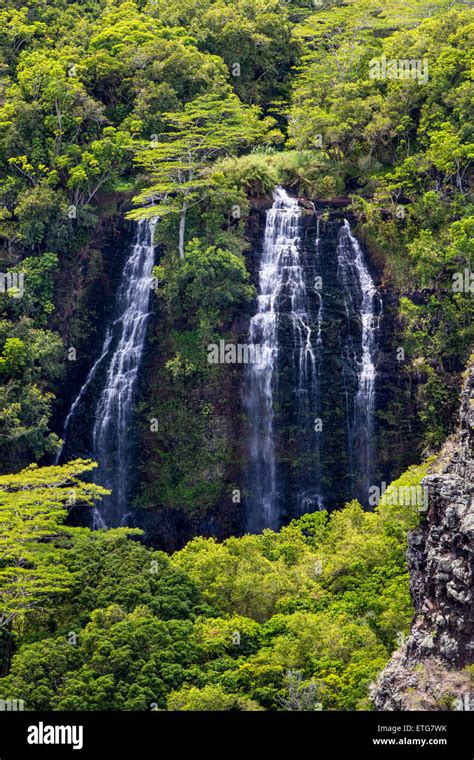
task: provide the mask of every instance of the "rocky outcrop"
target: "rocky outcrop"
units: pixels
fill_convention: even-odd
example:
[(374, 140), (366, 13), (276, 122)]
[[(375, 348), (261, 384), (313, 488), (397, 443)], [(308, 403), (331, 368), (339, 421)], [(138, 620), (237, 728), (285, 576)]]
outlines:
[(472, 358), (462, 392), (459, 425), (454, 436), (446, 444), (430, 474), (422, 482), (428, 493), (428, 510), (425, 522), (409, 535), (408, 561), (415, 614), (409, 633), (400, 649), (396, 652), (372, 689), (372, 698), (377, 710), (425, 710), (474, 709), (474, 690), (467, 666), (473, 662), (474, 644), (472, 640), (473, 582), (472, 561), (474, 522), (474, 362)]

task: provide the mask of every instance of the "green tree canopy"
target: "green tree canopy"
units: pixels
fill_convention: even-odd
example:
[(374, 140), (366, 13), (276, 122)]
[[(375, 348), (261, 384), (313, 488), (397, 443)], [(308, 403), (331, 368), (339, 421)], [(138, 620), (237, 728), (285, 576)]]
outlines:
[(91, 505), (108, 491), (99, 486), (81, 481), (78, 476), (91, 470), (96, 466), (92, 461), (79, 459), (65, 465), (41, 468), (34, 464), (17, 474), (0, 476), (0, 627), (8, 626), (17, 617), (45, 602), (49, 596), (63, 592), (70, 588), (72, 576), (65, 566), (62, 551), (56, 546), (55, 541), (61, 533), (67, 531), (63, 524), (68, 512), (68, 507), (78, 504)]
[(179, 215), (179, 257), (184, 260), (185, 250), (185, 231), (186, 213), (190, 207), (202, 203), (209, 189), (209, 179), (205, 173), (217, 158), (249, 145), (263, 138), (270, 139), (268, 131), (273, 122), (268, 119), (261, 120), (259, 108), (243, 105), (236, 95), (229, 93), (226, 98), (211, 93), (201, 96), (185, 106), (183, 111), (164, 114), (170, 131), (162, 136), (162, 140), (153, 141), (137, 153), (136, 161), (150, 176), (153, 184), (141, 192), (135, 199), (136, 203), (150, 204), (129, 213), (130, 218), (149, 218), (173, 213)]

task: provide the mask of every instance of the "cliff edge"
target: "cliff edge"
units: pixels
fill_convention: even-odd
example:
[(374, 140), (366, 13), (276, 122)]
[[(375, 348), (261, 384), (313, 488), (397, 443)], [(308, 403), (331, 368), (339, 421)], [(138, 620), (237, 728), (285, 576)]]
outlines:
[(472, 566), (474, 517), (474, 355), (468, 368), (462, 392), (459, 424), (454, 436), (447, 441), (431, 472), (422, 482), (428, 493), (428, 510), (424, 523), (408, 535), (408, 565), (410, 576), (410, 588), (416, 612), (409, 632), (400, 649), (396, 652), (371, 689), (371, 696), (377, 710), (474, 710), (474, 689), (472, 684), (473, 640), (473, 577)]

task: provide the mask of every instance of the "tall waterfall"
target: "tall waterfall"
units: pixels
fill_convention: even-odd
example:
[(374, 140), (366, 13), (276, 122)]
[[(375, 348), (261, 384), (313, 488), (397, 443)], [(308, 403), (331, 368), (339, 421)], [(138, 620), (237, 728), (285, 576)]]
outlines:
[(136, 237), (130, 255), (125, 264), (117, 296), (117, 303), (120, 314), (114, 326), (118, 334), (118, 340), (109, 365), (104, 386), (96, 407), (93, 434), (93, 455), (99, 466), (96, 481), (112, 490), (112, 494), (96, 516), (96, 527), (113, 527), (124, 523), (127, 516), (127, 505), (130, 470), (130, 427), (136, 381), (144, 346), (151, 288), (154, 257), (153, 239), (154, 223), (142, 220), (137, 223)]
[[(258, 362), (247, 365), (243, 400), (250, 427), (248, 454), (247, 487), (247, 530), (257, 533), (264, 528), (277, 528), (280, 523), (281, 506), (275, 435), (275, 408), (279, 394), (279, 374), (284, 378), (285, 373), (279, 366), (281, 337), (285, 337), (285, 346), (289, 342), (289, 363), (293, 377), (294, 404), (300, 421), (314, 434), (314, 396), (317, 377), (316, 335), (310, 323), (308, 290), (300, 254), (300, 222), (301, 212), (296, 199), (292, 198), (280, 187), (274, 192), (274, 204), (267, 214), (263, 248), (260, 262), (257, 305), (257, 310), (250, 323), (249, 342), (257, 348), (254, 354), (260, 357)], [(304, 488), (297, 496), (302, 511), (308, 511), (313, 503), (320, 504), (320, 495), (313, 489)]]
[[(319, 216), (316, 222), (316, 239), (310, 260), (302, 263), (301, 274), (304, 285), (301, 302), (302, 309), (300, 313), (296, 312), (296, 319), (300, 319), (307, 332), (307, 340), (303, 345), (296, 334), (295, 348), (298, 359), (295, 378), (298, 390), (296, 398), (297, 434), (297, 457), (301, 461), (296, 496), (296, 508), (299, 515), (319, 509), (323, 509), (321, 456), (323, 439), (321, 383), (323, 352), (323, 331), (324, 311), (323, 280), (321, 276), (322, 252)], [(315, 305), (309, 294), (315, 297)]]
[[(373, 443), (376, 371), (375, 363), (378, 333), (382, 308), (382, 302), (366, 265), (361, 247), (353, 235), (348, 221), (345, 219), (339, 233), (337, 249), (338, 272), (343, 290), (348, 326), (347, 336), (343, 349), (346, 401), (346, 424), (352, 496), (359, 498), (362, 503), (366, 504), (373, 470)], [(360, 325), (360, 333), (359, 352), (350, 327), (350, 314), (356, 312)], [(356, 378), (356, 386), (351, 394), (349, 377)]]
[(126, 523), (131, 464), (130, 459), (132, 434), (131, 423), (136, 382), (143, 352), (148, 314), (154, 258), (153, 235), (155, 222), (142, 220), (137, 223), (134, 241), (124, 266), (116, 298), (115, 319), (107, 330), (100, 354), (90, 371), (71, 408), (64, 426), (64, 440), (90, 385), (98, 383), (97, 377), (102, 364), (107, 367), (95, 409), (92, 436), (92, 453), (99, 466), (94, 476), (96, 482), (112, 490), (112, 495), (102, 500), (99, 508), (94, 511), (94, 528), (115, 527)]
[(277, 187), (272, 208), (267, 212), (263, 244), (259, 262), (257, 309), (250, 322), (248, 341), (258, 349), (251, 353), (262, 358), (259, 362), (246, 365), (243, 387), (243, 401), (249, 431), (245, 483), (246, 527), (251, 532), (260, 532), (265, 528), (275, 529), (292, 517), (324, 508), (334, 508), (355, 497), (367, 506), (369, 488), (377, 474), (376, 452), (374, 448), (378, 341), (382, 304), (360, 245), (352, 233), (349, 222), (341, 219), (336, 212), (321, 219), (316, 214), (305, 214), (295, 198)]

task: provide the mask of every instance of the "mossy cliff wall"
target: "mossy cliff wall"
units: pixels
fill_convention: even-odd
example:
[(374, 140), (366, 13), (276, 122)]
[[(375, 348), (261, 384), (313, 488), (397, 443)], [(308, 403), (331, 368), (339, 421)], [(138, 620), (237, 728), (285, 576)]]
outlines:
[[(158, 298), (154, 299), (145, 359), (140, 378), (137, 409), (137, 462), (134, 503), (136, 519), (154, 545), (171, 550), (181, 547), (195, 534), (212, 535), (221, 538), (243, 532), (245, 523), (245, 476), (247, 427), (242, 401), (243, 364), (208, 364), (206, 346), (195, 342), (195, 336), (165, 313)], [(401, 325), (398, 319), (398, 297), (384, 282), (371, 254), (366, 252), (372, 275), (380, 291), (383, 303), (377, 362), (374, 486), (390, 480), (419, 458), (416, 422), (416, 391), (408, 380), (398, 353)], [(321, 382), (325, 505), (330, 509), (338, 507), (351, 497), (346, 446), (345, 394), (341, 372), (341, 342), (346, 316), (337, 277), (336, 240), (345, 210), (327, 206), (319, 230), (325, 248), (323, 277), (326, 305), (326, 345)], [(294, 418), (293, 388), (282, 384), (279, 390), (277, 416), (276, 455), (282, 474), (283, 504), (282, 521), (286, 522), (298, 513), (294, 495), (312, 454), (304, 448), (305, 430), (314, 420), (298, 420)], [(266, 211), (272, 203), (268, 197), (254, 200), (246, 227), (248, 250), (245, 255), (252, 282), (257, 285)], [(301, 214), (302, 256), (310, 277), (314, 252), (317, 218), (309, 205)], [(252, 307), (239, 311), (226, 334), (229, 341), (245, 343)], [(173, 373), (168, 363), (186, 332), (186, 355), (192, 357), (194, 369), (188, 373)], [(281, 336), (283, 358), (285, 354), (285, 334)], [(314, 296), (311, 309), (317, 308)]]

